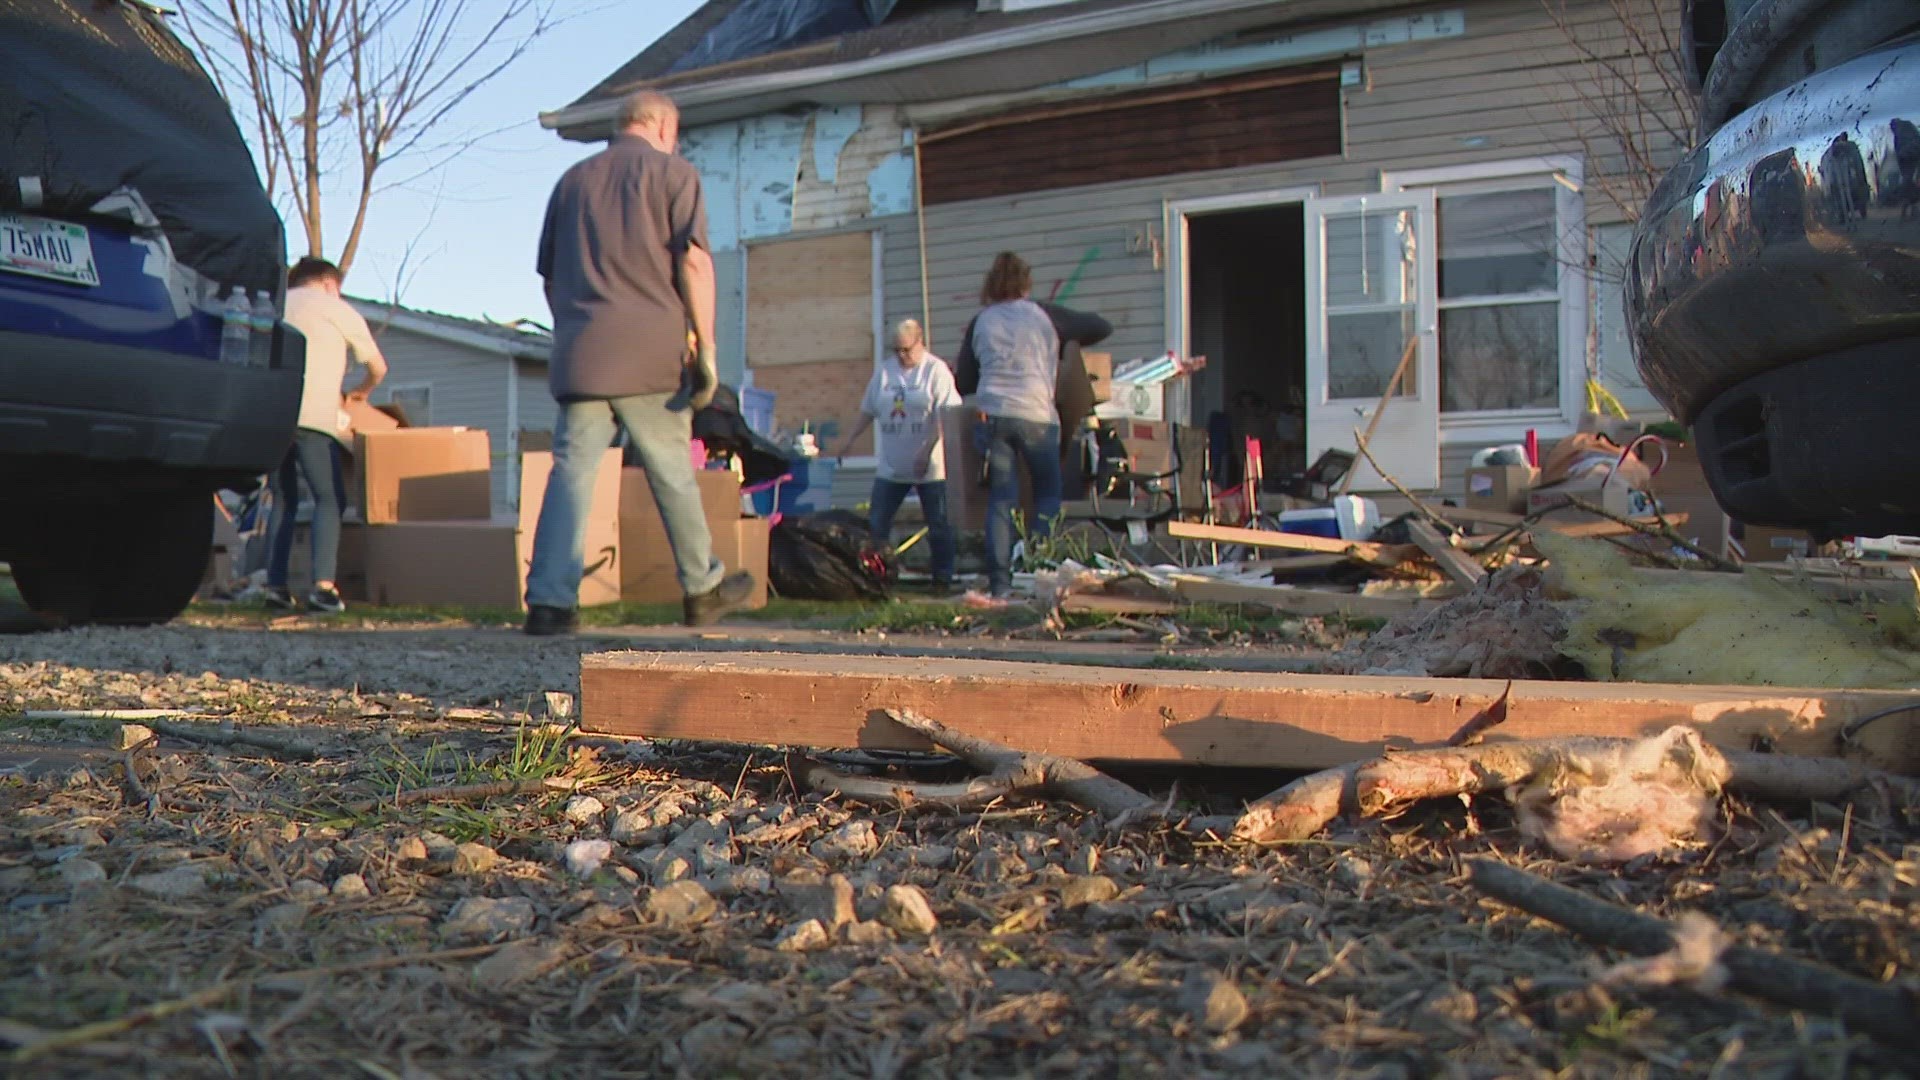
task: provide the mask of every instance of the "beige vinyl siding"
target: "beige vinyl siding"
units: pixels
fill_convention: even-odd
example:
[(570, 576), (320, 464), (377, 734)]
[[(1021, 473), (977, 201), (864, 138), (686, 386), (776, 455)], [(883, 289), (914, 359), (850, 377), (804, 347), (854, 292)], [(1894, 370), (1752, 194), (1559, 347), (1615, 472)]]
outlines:
[[(1034, 265), (1035, 296), (1047, 297), (1055, 281), (1070, 278), (1085, 252), (1100, 249), (1079, 278), (1069, 305), (1099, 312), (1115, 325), (1115, 335), (1101, 347), (1119, 361), (1162, 353), (1167, 345), (1166, 203), (1198, 198), (1309, 185), (1330, 196), (1380, 190), (1380, 173), (1583, 153), (1583, 143), (1567, 118), (1580, 101), (1572, 84), (1589, 79), (1565, 33), (1553, 25), (1540, 0), (1489, 0), (1465, 5), (1466, 35), (1380, 49), (1364, 56), (1371, 87), (1345, 90), (1346, 153), (1343, 157), (934, 206), (926, 210), (929, 315), (935, 352), (955, 356), (962, 328), (975, 309), (980, 280), (996, 251), (1016, 249)], [(884, 220), (885, 307), (890, 320), (922, 310), (916, 219), (906, 215)], [(1608, 0), (1569, 0), (1581, 39), (1591, 47), (1624, 40)], [(1584, 188), (1589, 224), (1620, 220), (1621, 210), (1605, 195), (1607, 171), (1621, 168), (1617, 155), (1586, 159)], [(1475, 444), (1450, 443), (1442, 448), (1443, 485), (1455, 485)], [(1618, 351), (1609, 366), (1619, 371)]]
[[(376, 318), (369, 320), (390, 369), (387, 381), (373, 396), (376, 403), (384, 402), (392, 388), (422, 386), (431, 387), (431, 423), (435, 426), (458, 426), (488, 430), (492, 459), (493, 509), (497, 515), (511, 510), (516, 495), (510, 491), (507, 461), (509, 442), (506, 365), (505, 354), (448, 342), (398, 327), (385, 326)], [(519, 424), (523, 430), (552, 430), (557, 409), (547, 387), (547, 369), (544, 365), (520, 359), (517, 363)]]

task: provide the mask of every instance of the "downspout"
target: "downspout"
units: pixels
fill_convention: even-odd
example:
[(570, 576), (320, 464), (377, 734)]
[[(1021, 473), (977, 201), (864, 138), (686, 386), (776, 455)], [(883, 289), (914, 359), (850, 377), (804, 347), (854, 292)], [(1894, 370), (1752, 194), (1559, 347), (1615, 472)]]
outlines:
[(506, 470), (508, 506), (518, 514), (519, 509), (520, 473), (519, 438), (520, 426), (517, 363), (510, 344), (502, 344), (507, 360), (508, 383), (506, 400), (507, 412), (506, 436), (507, 458)]
[(922, 309), (921, 316), (922, 334), (930, 349), (933, 338), (931, 319), (926, 218), (922, 179), (922, 168), (920, 132), (918, 127), (911, 129), (913, 141), (914, 196), (918, 235), (919, 274)]

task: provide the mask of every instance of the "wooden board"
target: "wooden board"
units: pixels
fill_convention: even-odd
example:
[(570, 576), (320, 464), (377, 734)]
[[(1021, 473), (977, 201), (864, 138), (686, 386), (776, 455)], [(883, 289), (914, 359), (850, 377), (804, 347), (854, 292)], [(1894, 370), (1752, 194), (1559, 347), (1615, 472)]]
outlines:
[(863, 231), (753, 244), (747, 251), (747, 364), (757, 368), (835, 361), (862, 361), (871, 366), (875, 351), (873, 327), (872, 233)]
[(1409, 534), (1419, 548), (1432, 558), (1444, 574), (1454, 583), (1467, 587), (1475, 586), (1487, 576), (1484, 568), (1454, 546), (1428, 523), (1421, 520), (1409, 520), (1407, 524)]
[(1077, 594), (1068, 596), (1061, 604), (1061, 610), (1070, 613), (1126, 615), (1173, 615), (1181, 611), (1187, 606), (1176, 601), (1154, 598), (1089, 594)]
[(1172, 538), (1336, 554), (1351, 554), (1362, 560), (1382, 565), (1394, 565), (1409, 556), (1411, 546), (1394, 546), (1267, 530), (1259, 530), (1176, 521), (1168, 523), (1169, 534)]
[(1197, 603), (1236, 604), (1259, 604), (1287, 614), (1317, 617), (1370, 618), (1389, 619), (1419, 610), (1422, 602), (1412, 597), (1373, 596), (1319, 589), (1252, 585), (1216, 580), (1197, 575), (1175, 575), (1175, 590), (1184, 598)]
[[(601, 734), (783, 746), (925, 750), (929, 745), (884, 717), (885, 709), (911, 709), (976, 735), (1022, 749), (1083, 759), (1305, 769), (1328, 767), (1401, 747), (1441, 742), (1502, 693), (1505, 682), (1485, 680), (1295, 675), (1108, 668), (954, 659), (905, 663), (895, 658), (843, 655), (617, 652), (582, 657), (582, 729)], [(1763, 738), (1783, 753), (1832, 754), (1839, 729), (1852, 719), (1896, 705), (1920, 703), (1920, 692), (1697, 687), (1630, 684), (1516, 682), (1498, 739), (1592, 735), (1645, 736), (1675, 724), (1691, 724), (1716, 745), (1747, 749)], [(1882, 722), (1861, 732), (1868, 760), (1904, 771), (1920, 771), (1920, 727)]]

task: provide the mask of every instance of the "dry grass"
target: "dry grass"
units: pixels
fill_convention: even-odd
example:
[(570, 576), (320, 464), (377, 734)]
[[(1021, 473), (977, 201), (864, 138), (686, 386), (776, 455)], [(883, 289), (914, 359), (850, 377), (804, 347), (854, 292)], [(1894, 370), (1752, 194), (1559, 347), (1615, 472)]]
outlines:
[[(1266, 1076), (1889, 1076), (1912, 1063), (1824, 1020), (1685, 990), (1598, 989), (1597, 956), (1562, 932), (1472, 895), (1460, 860), (1487, 854), (1662, 915), (1701, 910), (1742, 941), (1820, 959), (1867, 978), (1910, 978), (1920, 960), (1920, 829), (1823, 806), (1730, 806), (1725, 837), (1713, 847), (1612, 872), (1558, 866), (1524, 845), (1504, 807), (1451, 805), (1308, 843), (1260, 851), (1155, 831), (1113, 832), (1073, 808), (1004, 806), (983, 814), (905, 813), (823, 803), (795, 792), (777, 754), (682, 744), (627, 748), (543, 735), (516, 715), (567, 684), (569, 645), (451, 648), (395, 656), (395, 636), (341, 633), (316, 644), (262, 631), (164, 631), (0, 640), (0, 1042), (69, 1029), (223, 986), (218, 1000), (19, 1065), (34, 1076), (932, 1076), (1240, 1074)], [(304, 736), (324, 751), (316, 764), (166, 739), (134, 756), (146, 802), (125, 783), (125, 759), (87, 729), (22, 719), (25, 709), (179, 707)], [(858, 919), (875, 919), (886, 886), (919, 885), (941, 921), (931, 939), (863, 928), (817, 952), (777, 952), (780, 933), (816, 913), (815, 891), (768, 884), (837, 872), (850, 880)], [(392, 807), (394, 791), (508, 778), (583, 783), (605, 812), (570, 819), (568, 791)], [(455, 906), (468, 897), (524, 900), (532, 922), (492, 952), (449, 930)], [(710, 919), (673, 923), (652, 908), (661, 885), (680, 874), (705, 881), (720, 898)], [(631, 811), (612, 860), (585, 880), (562, 869), (568, 842), (605, 837), (617, 812)], [(430, 834), (487, 844), (502, 861), (475, 873), (415, 849)], [(150, 874), (169, 871), (205, 888), (152, 896)], [(75, 889), (77, 859), (99, 866), (105, 880)], [(869, 824), (876, 850), (852, 855), (829, 838), (860, 840)]]

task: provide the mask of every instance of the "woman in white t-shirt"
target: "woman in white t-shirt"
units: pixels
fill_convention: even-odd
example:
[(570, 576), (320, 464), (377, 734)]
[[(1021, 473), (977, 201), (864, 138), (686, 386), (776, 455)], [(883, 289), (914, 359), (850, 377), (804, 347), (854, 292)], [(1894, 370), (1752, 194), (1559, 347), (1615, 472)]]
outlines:
[(872, 375), (861, 404), (861, 418), (842, 448), (843, 456), (870, 425), (875, 428), (876, 476), (871, 494), (870, 527), (876, 543), (890, 544), (893, 518), (909, 492), (917, 492), (928, 527), (934, 591), (942, 595), (952, 592), (957, 543), (947, 513), (945, 466), (941, 443), (941, 412), (962, 403), (947, 363), (927, 350), (921, 325), (909, 318), (899, 323), (894, 333), (892, 354), (881, 362)]

